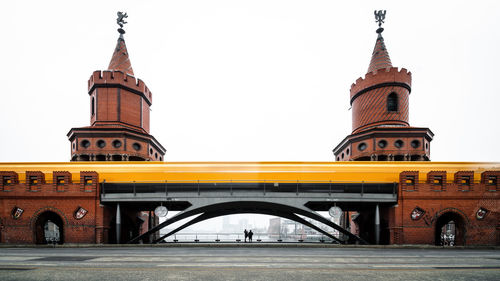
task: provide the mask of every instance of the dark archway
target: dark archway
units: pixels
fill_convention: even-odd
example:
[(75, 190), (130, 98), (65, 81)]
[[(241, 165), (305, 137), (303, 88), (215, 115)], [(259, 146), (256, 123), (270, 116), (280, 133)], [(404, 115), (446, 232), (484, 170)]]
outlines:
[(449, 244), (445, 241), (445, 235), (453, 235), (453, 245), (465, 246), (466, 242), (466, 223), (464, 219), (461, 215), (457, 213), (452, 211), (448, 211), (440, 215), (436, 221), (435, 228), (435, 245), (439, 246), (445, 244)]
[(34, 225), (34, 229), (35, 241), (36, 244), (44, 244), (51, 243), (64, 244), (64, 226), (63, 219), (56, 213), (52, 211), (45, 211), (39, 215)]
[(95, 156), (95, 161), (106, 161), (106, 155), (102, 155), (100, 154)]
[(129, 161), (145, 161), (145, 159), (141, 157), (137, 156), (129, 156)]
[(365, 156), (357, 158), (356, 157), (355, 161), (371, 161), (371, 158), (368, 156)]
[(79, 156), (79, 161), (90, 161), (90, 156), (85, 154), (83, 154)]
[(123, 158), (122, 155), (112, 155), (112, 161), (122, 161)]

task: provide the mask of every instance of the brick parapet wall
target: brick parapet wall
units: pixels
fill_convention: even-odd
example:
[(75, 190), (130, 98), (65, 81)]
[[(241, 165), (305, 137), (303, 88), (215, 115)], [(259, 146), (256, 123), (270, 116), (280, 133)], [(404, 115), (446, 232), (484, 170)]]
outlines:
[(119, 84), (135, 91), (142, 93), (147, 102), (151, 105), (152, 101), (152, 93), (141, 79), (137, 79), (133, 76), (124, 73), (120, 71), (111, 71), (107, 70), (105, 71), (94, 71), (88, 81), (88, 87), (89, 93), (94, 86), (105, 85), (115, 85)]
[[(104, 237), (103, 208), (99, 203), (99, 189), (98, 174), (94, 172), (80, 172), (80, 179), (85, 179), (86, 175), (92, 179), (91, 184), (86, 185), (81, 181), (73, 183), (71, 173), (64, 171), (56, 171), (50, 176), (38, 171), (26, 171), (26, 181), (19, 181), (19, 175), (14, 172), (2, 172), (1, 175), (14, 177), (16, 180), (5, 186), (2, 177), (2, 189), (0, 193), (0, 242), (16, 244), (36, 244), (37, 219), (46, 212), (52, 212), (61, 218), (63, 223), (63, 234), (65, 243), (102, 243), (107, 239)], [(52, 179), (47, 181), (40, 181), (33, 187), (29, 181), (31, 176)], [(76, 213), (81, 207), (88, 212), (81, 218), (77, 218)], [(23, 210), (21, 216), (15, 218), (13, 213), (17, 207)], [(57, 181), (57, 176), (65, 176), (64, 183)]]
[[(458, 171), (451, 176), (445, 171), (434, 171), (421, 175), (414, 171), (405, 171), (400, 174), (400, 188), (398, 205), (392, 208), (392, 214), (389, 221), (389, 229), (391, 233), (390, 241), (394, 244), (435, 244), (435, 236), (437, 221), (445, 214), (452, 214), (461, 220), (460, 226), (464, 232), (464, 245), (500, 245), (499, 237), (500, 205), (500, 194), (497, 189), (498, 180), (494, 188), (486, 179), (490, 177), (500, 177), (500, 171), (485, 171), (479, 176), (470, 171)], [(407, 176), (418, 176), (426, 178), (425, 182), (416, 180), (413, 188), (406, 183)], [(462, 176), (471, 176), (469, 188), (465, 188), (463, 182), (459, 181)], [(442, 187), (436, 188), (434, 181), (434, 175), (443, 177)], [(412, 219), (411, 214), (417, 209), (423, 210), (423, 215), (417, 219)], [(484, 218), (478, 218), (478, 213), (480, 209), (488, 210)], [(446, 180), (447, 177), (454, 180)], [(481, 181), (476, 180), (481, 177)]]
[(397, 82), (405, 84), (409, 87), (411, 87), (411, 79), (412, 81), (411, 73), (406, 69), (402, 67), (400, 71), (396, 66), (391, 68), (381, 69), (368, 73), (363, 77), (358, 78), (351, 86), (350, 93), (351, 100), (357, 93), (370, 87), (379, 84)]

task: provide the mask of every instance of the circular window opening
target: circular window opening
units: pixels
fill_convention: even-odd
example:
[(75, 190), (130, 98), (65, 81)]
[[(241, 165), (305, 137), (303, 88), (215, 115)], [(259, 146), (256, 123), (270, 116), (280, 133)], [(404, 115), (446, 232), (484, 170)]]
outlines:
[(163, 160), (161, 156), (160, 156), (159, 160), (162, 161)]
[(103, 140), (98, 140), (97, 142), (97, 146), (100, 148), (104, 148), (106, 145), (105, 141)]
[(153, 153), (153, 149), (151, 147), (149, 151), (150, 153), (151, 156)]
[(75, 148), (75, 143), (73, 143), (72, 145), (73, 151)]
[(364, 143), (360, 143), (358, 146), (358, 150), (363, 151), (367, 148), (367, 147), (366, 143), (362, 142)]
[(418, 140), (414, 140), (411, 142), (411, 146), (414, 148), (416, 148), (420, 147), (420, 141)]
[(349, 155), (350, 151), (349, 147), (346, 151), (346, 155)]
[(133, 143), (132, 145), (133, 149), (136, 149), (134, 150), (139, 151), (141, 149), (141, 145), (138, 143)]
[(81, 146), (85, 148), (88, 148), (90, 145), (90, 141), (86, 140), (82, 140), (81, 142)]
[(386, 140), (382, 140), (378, 142), (378, 146), (381, 148), (385, 148), (387, 146), (387, 142)]
[(426, 149), (428, 149), (428, 143), (426, 143), (425, 146)]
[(340, 161), (340, 157), (337, 157), (337, 161)]
[(395, 141), (394, 145), (396, 148), (400, 148), (403, 147), (404, 142), (402, 140), (399, 140)]
[(159, 154), (155, 153), (155, 159), (158, 159), (158, 155)]
[(344, 159), (344, 153), (342, 153), (341, 158)]
[(112, 143), (113, 147), (116, 148), (120, 148), (122, 146), (122, 142), (119, 140), (114, 140)]

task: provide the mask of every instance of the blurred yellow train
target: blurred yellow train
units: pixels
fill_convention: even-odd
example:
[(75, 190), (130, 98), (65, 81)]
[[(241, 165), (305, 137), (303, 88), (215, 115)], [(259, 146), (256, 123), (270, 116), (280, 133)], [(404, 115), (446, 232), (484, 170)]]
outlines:
[(181, 181), (185, 182), (196, 181), (215, 181), (276, 182), (290, 182), (294, 181), (305, 182), (311, 181), (354, 182), (398, 182), (400, 171), (419, 171), (421, 181), (425, 179), (425, 174), (431, 171), (447, 171), (449, 180), (453, 179), (453, 174), (458, 171), (474, 171), (474, 180), (479, 182), (481, 173), (485, 171), (500, 171), (500, 163), (496, 162), (59, 162), (13, 163), (0, 163), (0, 171), (13, 171), (19, 174), (19, 180), (25, 181), (25, 171), (40, 171), (46, 174), (46, 179), (54, 171), (69, 171), (75, 181), (79, 180), (79, 172), (84, 171), (96, 171), (99, 175), (99, 181), (114, 182), (148, 182)]

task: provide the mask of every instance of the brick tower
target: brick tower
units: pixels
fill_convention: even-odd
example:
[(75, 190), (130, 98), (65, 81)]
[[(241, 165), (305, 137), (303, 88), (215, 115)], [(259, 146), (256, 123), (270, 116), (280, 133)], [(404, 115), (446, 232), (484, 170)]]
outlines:
[(143, 81), (135, 78), (124, 39), (123, 19), (127, 15), (119, 13), (118, 23), (121, 27), (117, 30), (120, 34), (107, 71), (94, 71), (88, 82), (88, 92), (90, 99), (90, 126), (71, 129), (67, 135), (71, 143), (71, 161), (162, 161), (166, 150), (150, 133), (150, 107), (152, 103), (152, 94)]
[(350, 90), (350, 102), (352, 109), (352, 133), (333, 149), (336, 161), (430, 161), (430, 144), (434, 134), (427, 128), (412, 127), (409, 123), (409, 97), (411, 90), (411, 73), (404, 68), (400, 70), (392, 65), (382, 34), (383, 30), (382, 25), (385, 15), (380, 10), (376, 16), (379, 26), (376, 32), (378, 34), (367, 73), (364, 78), (358, 78)]

